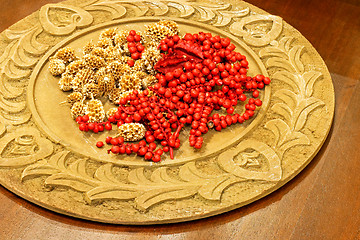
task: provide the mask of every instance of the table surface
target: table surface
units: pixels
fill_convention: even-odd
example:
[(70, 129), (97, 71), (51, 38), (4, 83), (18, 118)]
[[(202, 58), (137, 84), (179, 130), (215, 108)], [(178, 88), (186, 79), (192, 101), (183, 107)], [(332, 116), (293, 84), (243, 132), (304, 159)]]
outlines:
[[(308, 166), (295, 178), (277, 191), (264, 198), (244, 207), (218, 216), (186, 223), (151, 226), (121, 226), (95, 223), (72, 218), (51, 212), (26, 201), (0, 186), (0, 239), (107, 239), (241, 239), (360, 239), (360, 150), (360, 67), (360, 0), (247, 0), (251, 3), (275, 15), (281, 16), (284, 20), (297, 29), (310, 41), (324, 59), (331, 74), (335, 89), (336, 102), (334, 122), (328, 137), (320, 151)], [(38, 9), (46, 3), (61, 2), (58, 0), (1, 0), (0, 21), (0, 32)]]

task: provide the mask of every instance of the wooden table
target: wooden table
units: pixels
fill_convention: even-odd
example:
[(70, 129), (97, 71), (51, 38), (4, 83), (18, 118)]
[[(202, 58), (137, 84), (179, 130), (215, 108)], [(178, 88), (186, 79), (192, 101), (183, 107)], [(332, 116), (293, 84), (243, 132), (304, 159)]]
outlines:
[[(298, 176), (283, 187), (270, 195), (245, 207), (214, 217), (187, 223), (140, 227), (108, 225), (79, 220), (54, 213), (23, 200), (0, 186), (0, 239), (201, 239), (360, 239), (360, 150), (360, 37), (360, 0), (354, 0), (269, 0), (249, 0), (249, 2), (273, 14), (278, 15), (301, 32), (314, 46), (326, 62), (333, 79), (336, 97), (336, 105), (334, 123), (326, 142), (315, 158)], [(32, 0), (2, 0), (0, 15), (0, 32), (47, 3), (60, 1)]]

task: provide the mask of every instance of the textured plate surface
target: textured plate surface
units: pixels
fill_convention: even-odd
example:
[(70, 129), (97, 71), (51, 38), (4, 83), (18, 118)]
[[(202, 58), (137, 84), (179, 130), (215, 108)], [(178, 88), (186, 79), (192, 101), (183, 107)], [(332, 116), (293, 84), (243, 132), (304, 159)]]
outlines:
[[(83, 2), (67, 1), (61, 4), (50, 4), (1, 33), (0, 50), (0, 120), (0, 183), (11, 191), (30, 201), (54, 211), (73, 216), (96, 221), (125, 224), (146, 224), (178, 222), (202, 218), (231, 210), (252, 202), (272, 192), (290, 180), (306, 166), (318, 151), (325, 140), (331, 125), (334, 111), (334, 92), (330, 76), (320, 56), (303, 36), (279, 17), (271, 15), (244, 2), (234, 4), (199, 1), (92, 1)], [(58, 89), (57, 79), (47, 72), (48, 58), (62, 46), (70, 46), (80, 51), (85, 42), (97, 38), (102, 30), (111, 28), (143, 30), (145, 24), (168, 18), (179, 23), (181, 33), (202, 31), (229, 37), (240, 52), (246, 56), (250, 64), (249, 76), (261, 73), (269, 76), (274, 81), (261, 94), (264, 104), (251, 122), (218, 132), (212, 132), (205, 135), (203, 149), (196, 151), (188, 147), (187, 132), (182, 133), (182, 146), (176, 151), (174, 160), (164, 159), (160, 164), (152, 164), (135, 157), (122, 157), (111, 155), (94, 147), (96, 141), (104, 138), (107, 134), (85, 134), (77, 130), (77, 124), (71, 119), (68, 106), (59, 105), (68, 95)]]

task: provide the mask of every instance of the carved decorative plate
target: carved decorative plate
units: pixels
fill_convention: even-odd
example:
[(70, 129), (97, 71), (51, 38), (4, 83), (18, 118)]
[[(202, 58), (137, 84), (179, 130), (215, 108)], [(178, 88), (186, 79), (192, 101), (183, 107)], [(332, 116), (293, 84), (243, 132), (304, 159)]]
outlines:
[[(43, 6), (40, 10), (1, 33), (0, 50), (0, 183), (11, 191), (36, 204), (57, 212), (81, 218), (103, 222), (125, 224), (154, 224), (187, 221), (206, 217), (232, 210), (259, 199), (282, 186), (302, 170), (316, 154), (325, 140), (331, 126), (334, 110), (334, 94), (332, 82), (326, 66), (317, 52), (303, 36), (279, 17), (271, 15), (245, 2), (229, 3), (198, 1), (92, 0), (88, 1), (67, 1), (60, 4), (50, 4)], [(203, 31), (229, 37), (240, 52), (246, 56), (249, 62), (249, 75), (261, 73), (272, 78), (271, 86), (261, 93), (264, 104), (250, 123), (206, 135), (203, 149), (197, 151), (187, 146), (186, 133), (182, 133), (183, 144), (176, 152), (174, 160), (166, 159), (159, 163), (150, 163), (136, 157), (121, 157), (109, 154), (95, 147), (96, 140), (105, 138), (105, 134), (84, 133), (77, 130), (77, 124), (70, 118), (68, 106), (58, 104), (66, 99), (66, 94), (58, 90), (57, 81), (47, 70), (49, 57), (62, 47), (71, 46), (80, 50), (84, 42), (97, 38), (101, 30), (114, 27), (128, 29), (143, 30), (145, 24), (156, 22), (161, 19), (171, 19), (177, 22), (182, 33)]]

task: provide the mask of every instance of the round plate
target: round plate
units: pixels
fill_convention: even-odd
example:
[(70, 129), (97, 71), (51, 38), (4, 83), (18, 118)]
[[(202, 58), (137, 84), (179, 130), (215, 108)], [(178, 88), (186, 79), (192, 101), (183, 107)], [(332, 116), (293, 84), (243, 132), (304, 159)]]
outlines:
[[(325, 140), (331, 126), (334, 110), (334, 93), (331, 78), (321, 57), (304, 37), (281, 19), (244, 2), (234, 4), (202, 1), (127, 1), (94, 0), (85, 2), (67, 1), (61, 4), (49, 4), (42, 7), (39, 11), (20, 21), (1, 34), (0, 79), (0, 183), (11, 191), (32, 202), (54, 211), (72, 216), (95, 221), (123, 224), (154, 224), (187, 221), (206, 217), (232, 210), (254, 201), (281, 187), (303, 169), (316, 154)], [(272, 84), (261, 91), (262, 106), (251, 121), (217, 132), (212, 130), (204, 136), (204, 147), (200, 150), (195, 150), (187, 143), (188, 129), (181, 133), (182, 146), (175, 152), (175, 159), (166, 158), (159, 163), (146, 162), (141, 158), (133, 156), (117, 156), (95, 147), (95, 143), (111, 133), (94, 134), (80, 132), (77, 125), (70, 116), (69, 106), (61, 104), (68, 94), (59, 90), (56, 78), (48, 72), (48, 60), (60, 47), (71, 46), (80, 54), (82, 47), (91, 39), (97, 39), (101, 31), (110, 28), (144, 30), (146, 24), (169, 18), (177, 22), (181, 33), (210, 32), (230, 39), (249, 62), (249, 75), (264, 74), (272, 79)]]

